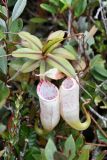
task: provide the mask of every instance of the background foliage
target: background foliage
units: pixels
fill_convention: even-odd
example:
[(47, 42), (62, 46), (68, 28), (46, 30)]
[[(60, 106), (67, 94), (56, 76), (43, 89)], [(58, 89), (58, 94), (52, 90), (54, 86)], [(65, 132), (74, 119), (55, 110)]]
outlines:
[[(28, 160), (107, 160), (107, 80), (107, 24), (106, 19), (107, 5), (107, 1), (89, 0), (31, 0), (1, 0), (0, 3), (0, 89), (0, 155), (1, 159), (6, 160), (23, 159)], [(92, 122), (89, 128), (85, 131), (79, 132), (69, 127), (62, 119), (56, 128), (48, 134), (43, 132), (41, 123), (39, 119), (39, 113), (40, 113), (38, 97), (36, 91), (36, 87), (39, 81), (39, 77), (35, 75), (43, 73), (48, 69), (44, 68), (46, 62), (53, 67), (55, 67), (59, 69), (67, 75), (77, 73), (79, 77), (81, 86), (80, 102), (80, 106), (90, 98), (90, 103), (86, 107), (90, 114)], [(64, 53), (63, 57), (59, 58), (57, 63), (42, 61), (38, 63), (39, 58), (33, 59), (26, 56), (15, 58), (17, 49), (21, 49), (20, 53), (26, 53), (27, 55), (28, 50), (23, 52), (22, 46), (27, 45), (21, 40), (25, 39), (25, 35), (20, 35), (22, 30), (39, 37), (44, 47), (45, 53), (41, 48), (43, 55), (47, 53), (47, 49), (50, 49), (50, 44), (48, 44), (47, 39), (48, 35), (53, 32), (59, 30), (63, 30), (67, 34), (63, 34), (62, 38), (52, 42), (51, 51), (52, 52), (60, 42), (63, 49), (62, 53)], [(59, 88), (61, 80), (53, 81)], [(81, 120), (85, 119), (82, 113), (80, 113)], [(32, 42), (31, 38), (29, 42), (28, 45)], [(59, 63), (63, 65), (62, 69)], [(64, 70), (64, 65), (67, 68)], [(21, 68), (25, 65), (24, 69)], [(27, 66), (26, 68), (25, 62)]]

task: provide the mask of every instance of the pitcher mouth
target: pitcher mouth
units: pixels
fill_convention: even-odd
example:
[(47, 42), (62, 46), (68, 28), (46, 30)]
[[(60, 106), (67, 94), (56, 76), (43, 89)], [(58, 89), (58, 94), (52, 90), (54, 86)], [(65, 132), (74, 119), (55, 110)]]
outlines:
[(74, 78), (67, 78), (63, 81), (62, 86), (64, 90), (69, 90), (73, 89), (74, 85), (75, 87), (75, 83), (76, 83)]
[(37, 93), (40, 98), (46, 101), (51, 101), (56, 99), (59, 94), (58, 89), (55, 85), (50, 82), (45, 80), (46, 81), (43, 80), (38, 84), (37, 89)]

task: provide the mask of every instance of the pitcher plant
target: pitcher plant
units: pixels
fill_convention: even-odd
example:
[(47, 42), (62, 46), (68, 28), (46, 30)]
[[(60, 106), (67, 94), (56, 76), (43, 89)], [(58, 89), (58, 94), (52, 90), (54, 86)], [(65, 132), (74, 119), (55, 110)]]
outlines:
[(66, 78), (62, 83), (62, 84), (60, 88), (60, 109), (61, 115), (68, 125), (69, 125), (73, 128), (77, 130), (84, 130), (88, 128), (90, 124), (91, 121), (89, 113), (85, 110), (85, 107), (84, 109), (86, 116), (86, 121), (82, 123), (81, 122), (79, 118), (79, 109), (80, 111), (79, 102), (79, 84), (78, 79), (70, 78)]
[(46, 131), (50, 131), (54, 129), (54, 128), (58, 123), (60, 119), (60, 115), (59, 102), (59, 93), (58, 89), (55, 85), (48, 81), (43, 80), (38, 84), (37, 89), (37, 93), (39, 97), (40, 105), (40, 116), (41, 122), (43, 126), (43, 127)]

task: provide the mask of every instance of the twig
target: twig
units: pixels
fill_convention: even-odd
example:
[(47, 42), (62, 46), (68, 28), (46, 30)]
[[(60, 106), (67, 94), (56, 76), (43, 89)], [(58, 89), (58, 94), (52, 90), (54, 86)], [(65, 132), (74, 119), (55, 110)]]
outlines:
[(68, 11), (68, 38), (71, 34), (71, 30), (72, 20), (72, 12), (70, 8)]
[(13, 34), (18, 35), (18, 33), (14, 32), (15, 33), (11, 32), (3, 32), (6, 34)]
[(23, 160), (26, 150), (29, 140), (27, 139), (25, 139), (25, 144), (22, 152), (20, 152), (20, 160)]
[(92, 116), (91, 114), (90, 116), (91, 118), (98, 128), (103, 135), (107, 138), (107, 134), (105, 132), (97, 122)]
[[(99, 0), (100, 8), (103, 8), (101, 10), (101, 14), (103, 22), (105, 27), (106, 33), (107, 35), (107, 19), (106, 15), (103, 4), (102, 0)], [(106, 10), (106, 12), (107, 12), (107, 11)]]
[(9, 82), (13, 80), (20, 74), (22, 67), (20, 68), (19, 69), (11, 78), (6, 81)]
[[(88, 105), (91, 112), (95, 114), (97, 117), (103, 121), (107, 121), (107, 117), (106, 119), (104, 116), (102, 116), (97, 112), (89, 105)], [(82, 96), (81, 99), (84, 103), (85, 101), (85, 100)]]
[(90, 143), (86, 142), (85, 144), (94, 146), (103, 147), (107, 147), (107, 145), (103, 144)]
[(6, 55), (0, 56), (0, 58), (5, 57), (11, 56), (13, 54), (10, 54)]
[(107, 121), (107, 117), (106, 119), (104, 116), (102, 116), (97, 112), (90, 106), (89, 107), (90, 111), (96, 115), (97, 117), (103, 121)]

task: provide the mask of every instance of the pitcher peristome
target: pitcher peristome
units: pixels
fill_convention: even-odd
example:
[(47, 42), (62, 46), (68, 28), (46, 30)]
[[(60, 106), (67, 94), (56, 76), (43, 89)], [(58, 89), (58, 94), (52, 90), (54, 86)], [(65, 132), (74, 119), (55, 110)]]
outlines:
[(66, 122), (68, 124), (73, 128), (77, 130), (84, 130), (88, 128), (91, 122), (91, 119), (89, 114), (85, 109), (86, 119), (88, 119), (84, 122), (82, 124), (79, 118), (79, 83), (77, 78), (77, 80), (73, 78), (66, 78), (62, 83), (61, 87), (60, 88), (60, 109), (61, 115)]
[(51, 131), (58, 123), (60, 119), (60, 115), (59, 102), (59, 93), (58, 89), (55, 85), (48, 81), (42, 81), (38, 84), (37, 89), (37, 93), (39, 97), (40, 105), (40, 116), (41, 122), (43, 126), (44, 129), (48, 131)]

